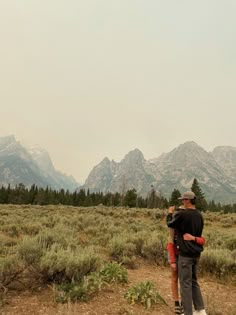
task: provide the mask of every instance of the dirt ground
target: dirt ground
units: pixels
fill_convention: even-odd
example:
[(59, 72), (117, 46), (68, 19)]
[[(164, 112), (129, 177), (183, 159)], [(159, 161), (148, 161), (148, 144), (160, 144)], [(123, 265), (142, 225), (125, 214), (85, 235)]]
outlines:
[[(100, 293), (89, 302), (81, 302), (73, 304), (58, 304), (55, 302), (54, 291), (52, 287), (43, 288), (33, 292), (20, 292), (22, 293), (10, 292), (7, 293), (6, 302), (0, 310), (0, 315), (76, 315), (74, 314), (84, 315), (169, 315), (173, 314), (173, 303), (170, 291), (170, 273), (168, 268), (141, 263), (138, 269), (128, 271), (129, 275), (129, 284), (124, 286), (114, 286)], [(236, 287), (229, 284), (221, 284), (206, 278), (200, 278), (200, 283), (208, 312), (208, 315), (236, 315)], [(151, 310), (147, 310), (141, 305), (131, 305), (124, 299), (123, 295), (127, 288), (146, 280), (153, 281), (156, 285), (158, 291), (168, 304), (168, 306), (162, 304), (158, 304), (152, 307)]]

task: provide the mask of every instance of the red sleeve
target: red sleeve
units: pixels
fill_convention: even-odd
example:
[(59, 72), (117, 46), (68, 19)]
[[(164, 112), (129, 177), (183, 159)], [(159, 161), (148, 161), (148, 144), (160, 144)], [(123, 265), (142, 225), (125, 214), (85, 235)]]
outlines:
[(195, 239), (196, 243), (200, 244), (198, 245), (203, 245), (204, 247), (206, 240), (204, 237), (196, 237)]
[(171, 242), (169, 242), (167, 246), (167, 249), (169, 253), (170, 257), (170, 263), (176, 263), (176, 251), (175, 244)]

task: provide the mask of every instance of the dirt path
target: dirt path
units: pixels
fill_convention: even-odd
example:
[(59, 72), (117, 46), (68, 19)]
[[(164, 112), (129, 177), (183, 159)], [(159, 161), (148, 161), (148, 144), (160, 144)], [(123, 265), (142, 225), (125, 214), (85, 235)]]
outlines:
[[(125, 286), (115, 286), (101, 293), (90, 301), (86, 303), (82, 303), (68, 304), (64, 305), (55, 303), (53, 289), (49, 288), (36, 292), (25, 292), (18, 295), (14, 293), (8, 294), (7, 303), (0, 311), (0, 315), (76, 315), (74, 314), (84, 315), (169, 315), (173, 314), (173, 304), (170, 292), (170, 276), (168, 268), (157, 267), (153, 265), (143, 264), (137, 269), (133, 270), (129, 270), (129, 284)], [(208, 310), (208, 315), (236, 315), (236, 287), (220, 284), (205, 278), (200, 280), (203, 294)], [(146, 310), (142, 305), (129, 305), (123, 297), (125, 291), (129, 287), (146, 280), (150, 280), (155, 282), (157, 288), (162, 297), (166, 300), (168, 306), (160, 304), (154, 305), (150, 311)]]

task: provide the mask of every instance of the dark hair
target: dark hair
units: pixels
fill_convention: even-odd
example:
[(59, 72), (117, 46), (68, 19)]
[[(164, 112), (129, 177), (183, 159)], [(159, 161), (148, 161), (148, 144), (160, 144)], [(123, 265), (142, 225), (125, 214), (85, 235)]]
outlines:
[(192, 205), (196, 205), (196, 196), (194, 199), (190, 199), (190, 201)]

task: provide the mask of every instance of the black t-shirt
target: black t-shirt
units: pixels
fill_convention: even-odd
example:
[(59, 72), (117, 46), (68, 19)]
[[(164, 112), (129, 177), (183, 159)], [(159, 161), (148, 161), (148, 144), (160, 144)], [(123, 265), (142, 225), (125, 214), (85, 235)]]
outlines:
[(185, 209), (177, 212), (171, 221), (167, 223), (169, 227), (177, 230), (177, 246), (179, 249), (180, 255), (188, 257), (198, 257), (203, 250), (203, 246), (193, 241), (185, 241), (183, 238), (183, 234), (188, 233), (194, 235), (192, 236), (201, 237), (204, 224), (202, 215), (199, 210), (195, 209)]

